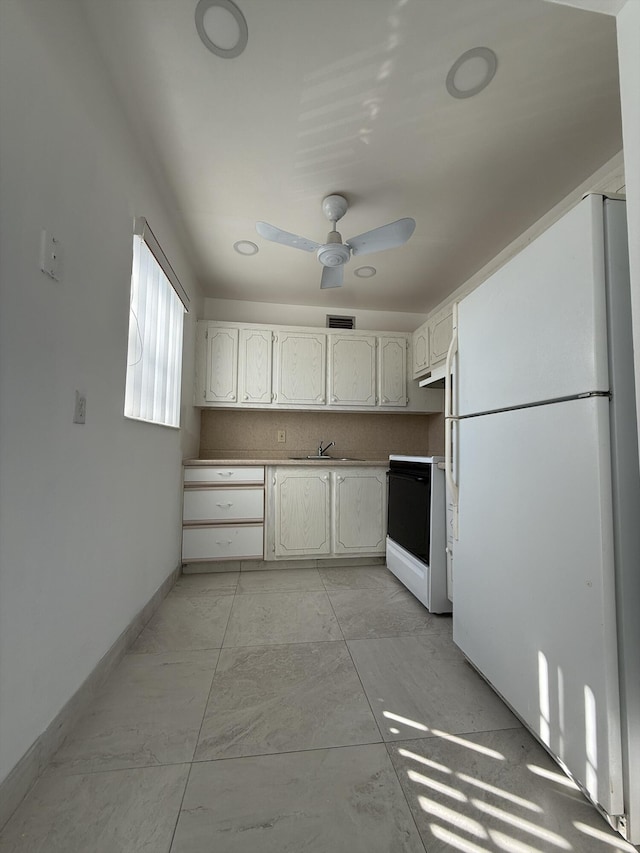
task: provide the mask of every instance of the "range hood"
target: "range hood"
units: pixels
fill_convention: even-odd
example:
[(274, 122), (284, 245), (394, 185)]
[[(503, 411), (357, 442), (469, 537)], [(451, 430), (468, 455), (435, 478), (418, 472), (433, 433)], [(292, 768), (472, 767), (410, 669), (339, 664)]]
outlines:
[(421, 379), (419, 381), (419, 387), (444, 388), (444, 383), (446, 371), (446, 364), (442, 364), (435, 367)]

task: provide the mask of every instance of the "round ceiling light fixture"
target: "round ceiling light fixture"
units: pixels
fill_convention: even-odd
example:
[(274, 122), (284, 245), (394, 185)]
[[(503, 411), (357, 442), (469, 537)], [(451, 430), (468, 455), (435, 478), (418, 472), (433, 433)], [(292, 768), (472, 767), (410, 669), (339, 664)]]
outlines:
[(217, 56), (228, 59), (236, 57), (242, 53), (246, 47), (248, 40), (248, 29), (246, 20), (238, 7), (230, 0), (199, 0), (195, 12), (196, 29), (204, 45)]
[(354, 275), (361, 278), (369, 278), (375, 276), (377, 271), (374, 267), (370, 266), (363, 266), (354, 270)]
[(484, 47), (475, 47), (462, 54), (453, 65), (447, 74), (446, 83), (447, 90), (452, 97), (460, 99), (472, 97), (480, 92), (489, 85), (497, 70), (497, 56), (491, 49)]
[(245, 256), (249, 256), (257, 254), (260, 248), (254, 242), (246, 240), (239, 240), (233, 244), (234, 250), (238, 253)]

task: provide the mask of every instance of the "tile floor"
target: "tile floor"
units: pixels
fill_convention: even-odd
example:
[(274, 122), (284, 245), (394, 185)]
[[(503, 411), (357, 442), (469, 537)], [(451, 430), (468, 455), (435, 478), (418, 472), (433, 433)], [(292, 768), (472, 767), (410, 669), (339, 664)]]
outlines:
[(1, 853), (298, 853), (303, 850), (324, 853), (546, 853), (612, 853), (633, 850), (613, 833), (463, 658), (451, 640), (451, 617), (431, 615), (381, 566), (350, 568), (284, 570), (182, 576), (121, 663), (87, 714), (0, 835)]

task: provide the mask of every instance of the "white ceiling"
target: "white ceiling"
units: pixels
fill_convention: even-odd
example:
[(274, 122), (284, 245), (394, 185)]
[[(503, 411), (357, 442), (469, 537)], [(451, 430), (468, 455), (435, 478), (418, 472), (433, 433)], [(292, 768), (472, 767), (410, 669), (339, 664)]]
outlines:
[[(538, 0), (236, 0), (248, 22), (249, 40), (244, 54), (226, 61), (204, 49), (194, 25), (195, 0), (84, 0), (90, 21), (121, 98), (163, 184), (169, 204), (187, 236), (195, 268), (209, 297), (280, 303), (424, 312), (434, 306), (622, 148), (618, 91), (615, 18)], [(329, 227), (320, 207), (324, 195), (342, 192), (352, 205), (338, 227), (345, 239), (404, 216), (416, 218), (416, 232), (406, 246), (349, 261), (341, 290), (319, 291), (321, 267), (313, 254), (266, 242), (254, 232), (259, 219), (323, 243)], [(460, 54), (475, 46), (489, 46), (498, 56), (498, 70), (490, 86), (474, 98), (455, 100), (445, 90), (446, 73)], [(258, 255), (243, 258), (232, 250), (234, 241), (248, 239), (261, 246)], [(352, 271), (364, 263), (379, 270), (373, 279), (357, 279)]]

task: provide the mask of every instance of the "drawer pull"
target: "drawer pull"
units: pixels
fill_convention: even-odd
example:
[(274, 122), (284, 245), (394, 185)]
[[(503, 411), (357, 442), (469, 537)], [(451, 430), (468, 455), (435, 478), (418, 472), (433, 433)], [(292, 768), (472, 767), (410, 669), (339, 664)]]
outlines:
[(225, 471), (219, 471), (221, 472), (217, 472), (219, 476), (229, 476), (229, 477), (233, 476), (234, 472), (232, 471), (223, 472)]
[(217, 545), (221, 546), (225, 545), (228, 546), (232, 544), (232, 540), (228, 540), (224, 541), (217, 540), (216, 543)]
[(233, 505), (233, 503), (229, 502), (227, 503), (217, 503), (216, 506), (220, 508), (231, 508)]

